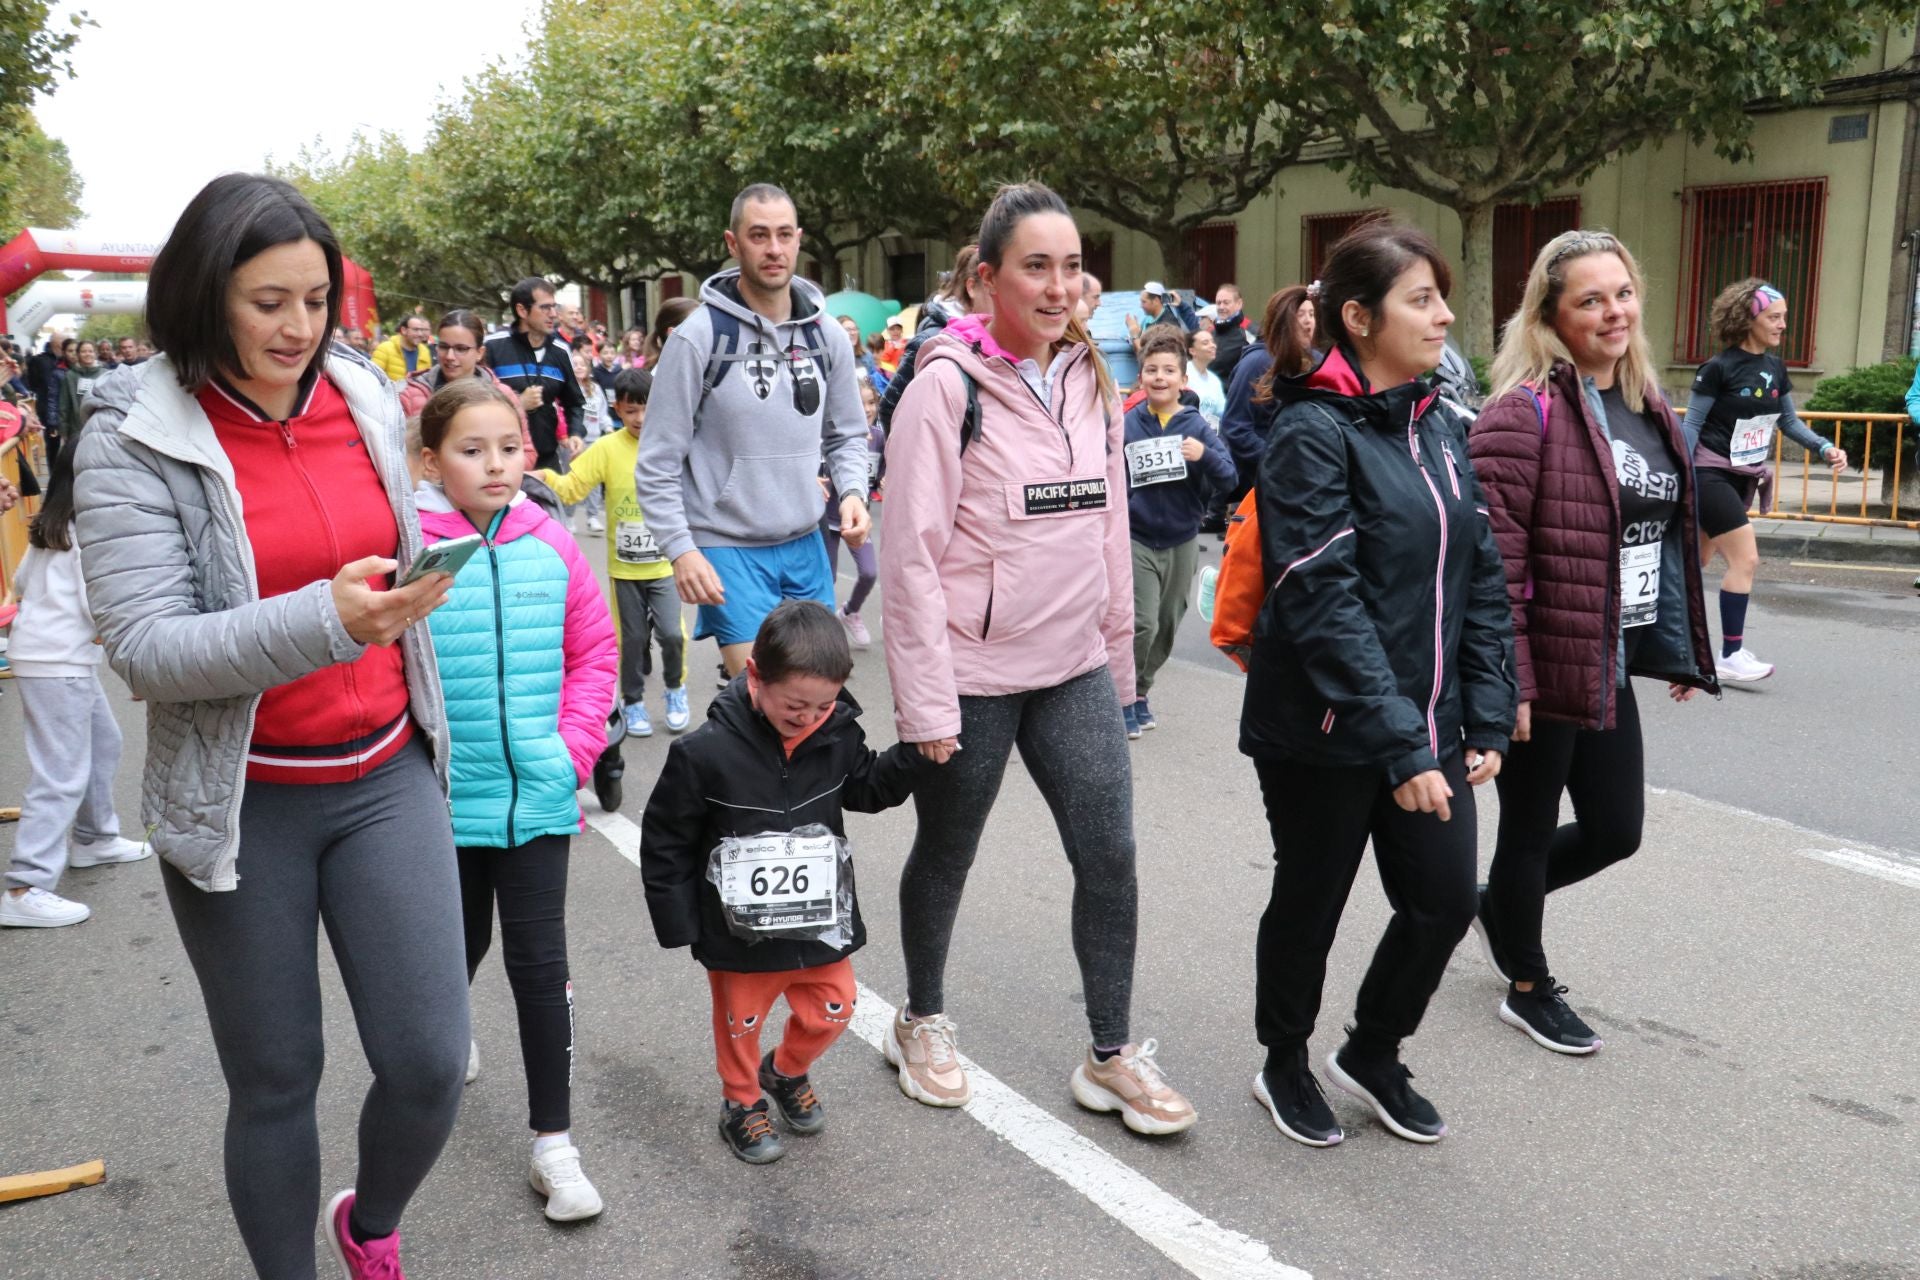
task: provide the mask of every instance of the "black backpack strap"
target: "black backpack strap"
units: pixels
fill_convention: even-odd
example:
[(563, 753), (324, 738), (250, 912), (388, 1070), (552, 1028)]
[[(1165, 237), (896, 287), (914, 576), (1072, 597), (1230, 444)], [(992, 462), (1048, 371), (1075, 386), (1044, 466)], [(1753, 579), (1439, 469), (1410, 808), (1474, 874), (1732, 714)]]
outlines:
[(739, 359), (740, 337), (740, 325), (737, 317), (718, 307), (706, 306), (712, 333), (712, 344), (708, 363), (702, 386), (702, 399), (713, 391), (728, 370)]
[(965, 393), (965, 406), (961, 425), (959, 452), (963, 455), (979, 431), (981, 416), (977, 384), (971, 375), (963, 369), (959, 371)]

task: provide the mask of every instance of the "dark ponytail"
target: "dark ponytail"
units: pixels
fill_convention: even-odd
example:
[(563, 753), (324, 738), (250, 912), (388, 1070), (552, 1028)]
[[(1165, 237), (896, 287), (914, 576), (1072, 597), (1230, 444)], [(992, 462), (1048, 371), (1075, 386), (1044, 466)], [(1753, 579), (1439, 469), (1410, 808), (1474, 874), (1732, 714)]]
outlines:
[(75, 516), (74, 471), (73, 457), (80, 439), (77, 434), (56, 453), (50, 468), (49, 477), (39, 510), (28, 526), (29, 545), (42, 550), (67, 551), (73, 549), (72, 528)]

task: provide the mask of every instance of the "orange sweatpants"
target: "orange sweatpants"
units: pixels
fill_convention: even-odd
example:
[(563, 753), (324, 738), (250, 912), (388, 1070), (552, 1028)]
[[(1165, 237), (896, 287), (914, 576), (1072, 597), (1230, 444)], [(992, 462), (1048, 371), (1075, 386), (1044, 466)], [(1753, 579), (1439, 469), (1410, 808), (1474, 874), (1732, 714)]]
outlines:
[(785, 994), (790, 1012), (782, 1041), (774, 1053), (774, 1069), (784, 1077), (803, 1076), (849, 1025), (855, 1008), (856, 986), (849, 956), (825, 966), (794, 970), (752, 973), (709, 971), (717, 1065), (725, 1098), (750, 1107), (763, 1095), (757, 1078), (761, 1060), (760, 1033), (770, 1009)]

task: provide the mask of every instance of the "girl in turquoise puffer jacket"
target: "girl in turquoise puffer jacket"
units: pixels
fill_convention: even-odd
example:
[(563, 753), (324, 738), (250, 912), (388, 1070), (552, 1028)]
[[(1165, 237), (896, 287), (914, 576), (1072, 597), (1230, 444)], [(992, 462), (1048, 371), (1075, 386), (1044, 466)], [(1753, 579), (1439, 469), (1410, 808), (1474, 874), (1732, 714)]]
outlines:
[[(569, 840), (583, 821), (576, 795), (605, 744), (603, 726), (613, 702), (618, 655), (609, 611), (591, 568), (567, 531), (519, 493), (525, 458), (518, 419), (505, 395), (481, 380), (463, 379), (437, 391), (420, 412), (424, 480), (415, 494), (426, 543), (479, 533), (485, 545), (460, 568), (447, 602), (430, 620), (448, 711), (453, 821), (459, 863), (469, 981), (489, 948), (496, 902), (501, 922), (503, 956), (518, 1012), (534, 1139), (530, 1182), (547, 1199), (546, 1216), (556, 1222), (593, 1217), (603, 1208), (570, 1140), (570, 1090), (574, 1049), (573, 996), (566, 956), (564, 910)], [(470, 1048), (469, 1082), (478, 1072), (477, 1044)]]

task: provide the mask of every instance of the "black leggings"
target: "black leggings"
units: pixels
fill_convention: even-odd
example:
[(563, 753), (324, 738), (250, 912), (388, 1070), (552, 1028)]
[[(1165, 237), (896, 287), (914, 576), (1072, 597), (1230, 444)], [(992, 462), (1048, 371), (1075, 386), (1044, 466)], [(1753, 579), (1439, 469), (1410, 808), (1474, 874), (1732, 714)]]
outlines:
[(1276, 864), (1270, 901), (1260, 923), (1256, 948), (1256, 1030), (1261, 1045), (1285, 1053), (1303, 1048), (1314, 1028), (1322, 999), (1327, 957), (1370, 836), (1384, 891), (1394, 912), (1360, 988), (1350, 1044), (1366, 1057), (1391, 1057), (1418, 1026), (1450, 956), (1475, 915), (1476, 807), (1460, 751), (1445, 759), (1441, 769), (1453, 791), (1450, 821), (1399, 808), (1383, 769), (1328, 767), (1274, 760), (1255, 760), (1274, 844)]
[(557, 834), (537, 837), (516, 848), (460, 847), (458, 852), (469, 983), (491, 945), (493, 912), (497, 901), (501, 927), (503, 961), (516, 1004), (529, 1100), (529, 1126), (538, 1133), (561, 1132), (570, 1129), (570, 1090), (574, 1058), (573, 992), (569, 977), (564, 917), (570, 837)]
[[(1529, 742), (1514, 743), (1496, 783), (1500, 800), (1499, 830), (1488, 886), (1488, 917), (1513, 981), (1539, 982), (1551, 975), (1543, 950), (1542, 925), (1546, 894), (1583, 880), (1634, 853), (1640, 845), (1644, 819), (1644, 748), (1637, 704), (1630, 684), (1617, 691), (1616, 727), (1602, 731), (1582, 729), (1568, 722), (1534, 719)], [(1571, 795), (1575, 821), (1559, 824), (1561, 792)]]
[(1130, 757), (1118, 700), (1107, 666), (1054, 687), (1009, 695), (960, 697), (962, 750), (940, 768), (923, 773), (914, 795), (918, 829), (900, 883), (901, 927), (911, 1013), (924, 1016), (945, 1011), (944, 973), (951, 936), (970, 867), (1014, 746), (1054, 816), (1073, 875), (1072, 930), (1091, 1035), (1097, 1048), (1127, 1044), (1138, 916)]

